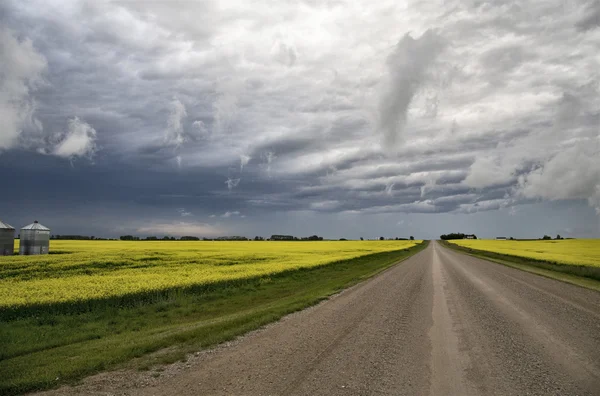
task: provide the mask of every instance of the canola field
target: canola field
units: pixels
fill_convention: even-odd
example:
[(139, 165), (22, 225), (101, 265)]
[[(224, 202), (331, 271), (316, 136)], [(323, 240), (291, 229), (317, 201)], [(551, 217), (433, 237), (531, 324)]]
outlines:
[(256, 277), (269, 277), (288, 271), (325, 265), (335, 262), (375, 253), (407, 249), (422, 241), (366, 241), (266, 242), (168, 241), (50, 241), (50, 255), (38, 256), (18, 256), (0, 257), (0, 311), (17, 311), (33, 307), (51, 306), (52, 304), (79, 305), (88, 301), (99, 301), (134, 296), (164, 295), (164, 291), (173, 291), (224, 284)]
[(596, 267), (600, 268), (600, 239), (544, 240), (524, 241), (510, 240), (472, 240), (464, 239), (462, 240), (452, 240), (448, 242), (467, 248), (527, 258), (557, 264)]

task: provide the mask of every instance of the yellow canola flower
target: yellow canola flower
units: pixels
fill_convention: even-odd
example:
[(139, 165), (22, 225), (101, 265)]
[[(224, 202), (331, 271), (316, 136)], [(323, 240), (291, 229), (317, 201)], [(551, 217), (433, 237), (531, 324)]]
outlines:
[(23, 307), (40, 304), (65, 303), (110, 298), (133, 294), (153, 292), (277, 274), (284, 271), (313, 267), (374, 253), (406, 249), (422, 241), (368, 241), (266, 242), (184, 241), (73, 241), (52, 240), (50, 244), (51, 255), (0, 257), (0, 309)]
[(522, 257), (545, 261), (553, 263), (571, 265), (578, 265), (600, 267), (600, 239), (579, 239), (557, 240), (539, 240), (529, 241), (507, 240), (476, 240), (464, 239), (448, 241), (457, 245), (469, 248), (509, 255)]

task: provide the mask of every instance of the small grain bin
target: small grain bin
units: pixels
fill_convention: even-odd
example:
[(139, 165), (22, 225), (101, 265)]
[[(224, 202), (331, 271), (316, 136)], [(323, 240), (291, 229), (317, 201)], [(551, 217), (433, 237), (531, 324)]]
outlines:
[(14, 249), (14, 235), (15, 231), (14, 227), (0, 221), (0, 256), (8, 256), (13, 255)]
[(50, 229), (40, 224), (37, 221), (20, 229), (20, 255), (31, 255), (48, 254), (49, 248)]

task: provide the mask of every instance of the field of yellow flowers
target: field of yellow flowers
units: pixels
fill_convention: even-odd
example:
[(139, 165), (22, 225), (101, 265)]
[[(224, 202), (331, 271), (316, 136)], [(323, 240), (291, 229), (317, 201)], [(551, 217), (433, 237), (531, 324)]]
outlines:
[(537, 260), (555, 264), (600, 267), (600, 239), (594, 239), (544, 240), (524, 241), (512, 240), (470, 240), (465, 239), (448, 241), (459, 246), (472, 249)]
[(354, 241), (285, 242), (157, 241), (67, 241), (57, 240), (50, 243), (51, 255), (0, 257), (0, 311), (55, 304), (65, 305), (141, 296), (146, 300), (156, 294), (157, 298), (164, 296), (164, 291), (184, 290), (192, 288), (209, 288), (250, 278), (276, 276), (285, 272), (318, 266), (375, 253), (406, 249), (422, 241)]

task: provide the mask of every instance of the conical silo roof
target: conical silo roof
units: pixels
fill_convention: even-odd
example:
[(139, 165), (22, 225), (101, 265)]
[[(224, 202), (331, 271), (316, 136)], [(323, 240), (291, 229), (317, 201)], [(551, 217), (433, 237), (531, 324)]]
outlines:
[(36, 220), (34, 223), (28, 225), (21, 228), (21, 230), (33, 230), (46, 231), (50, 231), (50, 229), (42, 225)]
[(12, 230), (10, 229), (14, 230), (15, 228), (8, 224), (1, 221), (0, 222), (0, 229), (7, 229)]

